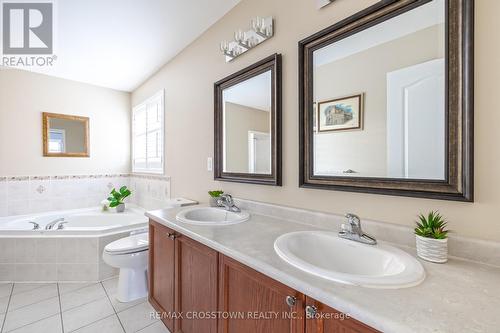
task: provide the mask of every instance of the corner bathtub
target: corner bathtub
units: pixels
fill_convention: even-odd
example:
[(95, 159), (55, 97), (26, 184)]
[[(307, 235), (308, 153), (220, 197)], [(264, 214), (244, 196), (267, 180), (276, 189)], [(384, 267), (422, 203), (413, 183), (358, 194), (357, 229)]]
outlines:
[[(18, 216), (0, 217), (0, 282), (91, 282), (100, 281), (117, 275), (119, 271), (103, 263), (102, 253), (105, 246), (114, 240), (125, 237), (132, 233), (147, 232), (148, 221), (143, 209), (130, 205), (124, 213), (117, 213), (113, 210), (102, 212), (100, 207), (60, 211)], [(47, 224), (59, 218), (64, 218), (66, 222), (63, 230), (57, 230), (59, 223), (55, 223), (53, 230), (44, 230)], [(31, 221), (39, 225), (39, 230), (34, 230)]]
[[(77, 209), (73, 210), (50, 212), (37, 214), (18, 216), (0, 218), (0, 237), (5, 236), (48, 236), (89, 235), (103, 235), (135, 229), (147, 226), (148, 219), (144, 214), (145, 210), (135, 207), (128, 208), (124, 213), (117, 213), (113, 210), (103, 211), (99, 208)], [(64, 218), (65, 222), (63, 230), (57, 230), (59, 223), (56, 223), (51, 230), (44, 230), (48, 223), (60, 218)], [(33, 230), (34, 225), (33, 223), (39, 224), (39, 229)]]

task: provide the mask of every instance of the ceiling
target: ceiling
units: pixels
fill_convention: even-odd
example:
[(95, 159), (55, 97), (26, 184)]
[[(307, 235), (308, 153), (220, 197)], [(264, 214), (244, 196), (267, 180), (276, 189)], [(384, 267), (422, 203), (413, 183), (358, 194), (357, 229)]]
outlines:
[(224, 103), (228, 102), (241, 105), (260, 110), (269, 112), (271, 109), (272, 98), (271, 97), (271, 72), (267, 70), (267, 72), (260, 74), (228, 88), (223, 91)]
[[(397, 39), (438, 24), (444, 24), (445, 20), (445, 4), (444, 0), (437, 0), (416, 8), (403, 14), (381, 23), (365, 30), (360, 33), (355, 34), (315, 51), (314, 56), (314, 63), (315, 67), (321, 66), (350, 56), (352, 55)], [(429, 41), (433, 43), (436, 41)]]
[(194, 40), (235, 6), (241, 0), (65, 0), (55, 2), (55, 43), (54, 54), (58, 57), (53, 67), (30, 68), (29, 70), (54, 76), (124, 91), (132, 91)]

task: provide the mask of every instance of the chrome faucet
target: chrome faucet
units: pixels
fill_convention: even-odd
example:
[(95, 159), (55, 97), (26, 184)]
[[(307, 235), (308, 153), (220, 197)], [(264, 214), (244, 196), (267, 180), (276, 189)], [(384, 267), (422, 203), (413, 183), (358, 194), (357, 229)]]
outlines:
[(60, 222), (64, 222), (65, 220), (64, 216), (63, 218), (59, 218), (52, 221), (45, 226), (45, 230), (51, 230), (54, 226), (56, 224)]
[(64, 228), (64, 224), (65, 224), (69, 223), (66, 221), (62, 221), (62, 222), (58, 224), (57, 229), (58, 230), (63, 230)]
[(31, 230), (38, 230), (40, 227), (38, 223), (31, 221), (30, 221), (27, 223), (33, 224), (33, 229)]
[(343, 223), (339, 232), (339, 237), (359, 242), (366, 244), (373, 245), (378, 244), (375, 238), (363, 232), (361, 225), (361, 221), (359, 217), (353, 214), (349, 213), (344, 216), (348, 219), (349, 225), (346, 227)]
[(227, 194), (223, 194), (218, 197), (216, 202), (218, 207), (222, 207), (229, 211), (234, 212), (241, 212), (241, 209), (237, 207), (234, 203), (234, 201), (231, 195)]

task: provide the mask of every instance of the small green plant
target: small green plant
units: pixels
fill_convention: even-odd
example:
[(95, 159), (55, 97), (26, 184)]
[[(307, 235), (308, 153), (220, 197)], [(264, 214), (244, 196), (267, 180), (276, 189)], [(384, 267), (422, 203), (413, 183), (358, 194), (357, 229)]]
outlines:
[(109, 202), (109, 207), (113, 208), (121, 204), (123, 204), (123, 200), (127, 197), (131, 195), (131, 191), (126, 187), (128, 186), (122, 186), (117, 192), (115, 188), (112, 190), (109, 197), (107, 199)]
[(213, 198), (217, 198), (221, 196), (224, 192), (225, 191), (219, 190), (215, 190), (213, 191), (208, 191), (208, 194)]
[(437, 239), (446, 239), (449, 231), (446, 229), (447, 223), (443, 217), (436, 211), (430, 211), (427, 217), (421, 213), (418, 217), (420, 219), (416, 223), (415, 234), (422, 237)]

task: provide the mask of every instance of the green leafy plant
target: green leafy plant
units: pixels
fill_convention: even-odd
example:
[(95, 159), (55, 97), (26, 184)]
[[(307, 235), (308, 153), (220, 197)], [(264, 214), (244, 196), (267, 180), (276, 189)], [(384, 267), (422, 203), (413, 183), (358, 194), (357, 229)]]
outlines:
[(109, 201), (109, 207), (115, 207), (121, 204), (123, 204), (123, 200), (127, 197), (131, 195), (131, 191), (126, 187), (128, 186), (123, 186), (118, 190), (120, 191), (115, 191), (117, 190), (113, 188), (114, 189), (110, 192), (110, 196), (106, 199)]
[(447, 223), (443, 217), (436, 211), (430, 211), (427, 217), (423, 214), (418, 215), (419, 221), (416, 222), (415, 234), (422, 237), (437, 239), (446, 239), (449, 230), (446, 229)]
[(221, 196), (224, 192), (225, 191), (219, 190), (215, 190), (213, 191), (208, 191), (208, 193), (211, 197), (216, 198)]

